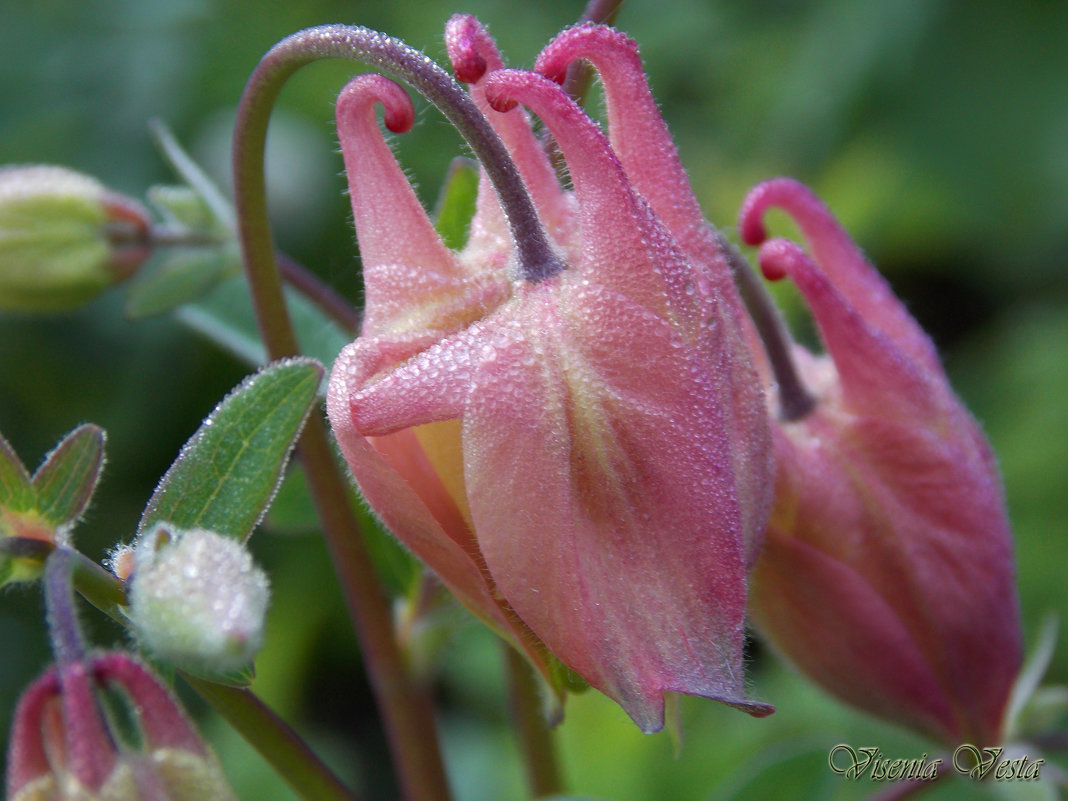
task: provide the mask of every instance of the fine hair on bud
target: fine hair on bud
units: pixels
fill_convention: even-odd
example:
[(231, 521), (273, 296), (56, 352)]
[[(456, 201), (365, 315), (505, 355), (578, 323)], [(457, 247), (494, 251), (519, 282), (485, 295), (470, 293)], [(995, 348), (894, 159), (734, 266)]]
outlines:
[(255, 565), (246, 547), (238, 541), (204, 529), (181, 530), (162, 522), (144, 533), (134, 546), (133, 571), (129, 579), (129, 615), (140, 643), (159, 660), (198, 671), (225, 673), (248, 668), (262, 644), (265, 618), (269, 599), (269, 583), (265, 573)]

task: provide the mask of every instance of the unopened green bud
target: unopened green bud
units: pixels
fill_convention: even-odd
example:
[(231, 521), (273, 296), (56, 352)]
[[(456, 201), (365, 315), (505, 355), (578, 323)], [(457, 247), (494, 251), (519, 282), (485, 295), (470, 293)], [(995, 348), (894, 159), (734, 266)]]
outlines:
[(128, 278), (152, 251), (147, 239), (151, 219), (147, 211), (132, 199), (113, 193), (93, 178), (62, 167), (33, 165), (0, 168), (0, 309), (31, 311), (52, 311), (75, 307), (112, 285)]
[(250, 554), (240, 542), (207, 530), (195, 529), (183, 531), (161, 523), (144, 534), (136, 545), (129, 591), (129, 616), (142, 643), (158, 658), (183, 667), (214, 673), (237, 671), (249, 665), (262, 644), (264, 623), (269, 596), (268, 578), (253, 562)]

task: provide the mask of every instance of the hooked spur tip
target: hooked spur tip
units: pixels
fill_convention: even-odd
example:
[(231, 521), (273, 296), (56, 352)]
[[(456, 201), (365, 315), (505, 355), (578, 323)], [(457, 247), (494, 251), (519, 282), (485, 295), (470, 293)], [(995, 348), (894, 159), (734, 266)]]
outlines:
[(491, 108), (498, 112), (505, 113), (514, 109), (519, 103), (509, 96), (507, 87), (497, 83), (486, 86), (486, 98)]
[(760, 184), (749, 192), (744, 201), (739, 216), (739, 232), (742, 239), (747, 245), (756, 246), (764, 243), (768, 236), (766, 227), (763, 220), (763, 216), (768, 204), (766, 202), (766, 193), (762, 191), (765, 184)]
[(778, 281), (790, 275), (797, 275), (800, 270), (812, 269), (808, 257), (798, 244), (785, 239), (777, 238), (766, 242), (761, 246), (758, 257), (759, 264), (764, 277), (772, 281)]
[(476, 83), (485, 75), (490, 65), (480, 51), (479, 41), (488, 37), (483, 27), (474, 16), (466, 14), (455, 14), (446, 25), (445, 38), (447, 51), (455, 77), (460, 82), (470, 84)]
[(626, 64), (631, 69), (641, 70), (636, 41), (607, 25), (588, 22), (562, 31), (546, 46), (536, 60), (534, 71), (558, 83), (565, 82), (569, 67), (577, 61), (585, 59), (594, 62), (602, 59)]
[(367, 73), (354, 77), (342, 91), (337, 102), (338, 118), (357, 118), (360, 110), (376, 103), (380, 103), (384, 109), (383, 122), (388, 130), (394, 133), (404, 133), (410, 130), (414, 124), (415, 118), (414, 107), (408, 94), (400, 85), (385, 76), (373, 73)]

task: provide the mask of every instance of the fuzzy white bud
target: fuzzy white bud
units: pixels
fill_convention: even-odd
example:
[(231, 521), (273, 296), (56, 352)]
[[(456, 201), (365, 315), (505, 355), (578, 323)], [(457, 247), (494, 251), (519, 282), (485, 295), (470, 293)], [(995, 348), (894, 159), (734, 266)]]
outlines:
[(156, 657), (179, 666), (196, 670), (222, 673), (239, 670), (249, 665), (262, 644), (264, 625), (269, 596), (269, 584), (265, 573), (256, 566), (244, 545), (233, 539), (203, 529), (179, 530), (162, 523), (144, 534), (135, 546), (134, 568), (129, 587), (129, 616), (140, 640)]

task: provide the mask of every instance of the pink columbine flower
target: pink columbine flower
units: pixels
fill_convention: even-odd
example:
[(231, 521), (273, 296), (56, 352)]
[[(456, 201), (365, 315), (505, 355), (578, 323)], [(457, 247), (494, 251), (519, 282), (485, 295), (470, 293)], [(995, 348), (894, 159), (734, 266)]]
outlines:
[[(523, 651), (551, 682), (550, 653), (614, 700), (647, 732), (663, 726), (665, 693), (699, 694), (764, 715), (771, 709), (746, 700), (742, 663), (747, 570), (755, 559), (770, 502), (771, 452), (762, 392), (742, 330), (740, 306), (714, 234), (705, 224), (648, 89), (633, 43), (611, 29), (593, 26), (565, 31), (543, 53), (536, 72), (505, 69), (493, 41), (473, 17), (456, 16), (448, 24), (446, 39), (454, 70), (507, 149), (538, 218), (517, 226), (509, 187), (490, 183), (499, 164), (487, 163), (468, 243), (460, 253), (445, 248), (375, 125), (374, 105), (383, 105), (385, 126), (398, 133), (413, 124), (412, 105), (400, 87), (379, 75), (358, 76), (344, 89), (336, 109), (364, 271), (367, 305), (362, 336), (341, 353), (331, 377), (328, 405), (334, 432), (365, 498), (390, 529), (437, 573), (469, 608)], [(609, 99), (609, 139), (554, 81), (571, 60), (588, 58), (601, 72)], [(519, 103), (538, 115), (561, 148), (574, 189), (563, 190)], [(534, 265), (522, 254), (526, 237), (545, 236), (551, 257)]]
[[(1010, 532), (998, 470), (984, 434), (950, 388), (932, 343), (829, 212), (807, 188), (791, 180), (779, 179), (759, 185), (746, 199), (739, 219), (743, 239), (760, 247), (760, 263), (766, 278), (791, 277), (809, 304), (828, 353), (819, 357), (792, 346), (803, 380), (817, 395), (812, 412), (777, 421), (774, 430), (777, 476), (776, 495), (765, 544), (753, 578), (752, 615), (759, 628), (796, 665), (836, 695), (865, 710), (921, 730), (951, 744), (998, 742), (1009, 691), (1020, 664), (1021, 640)], [(780, 207), (798, 221), (812, 256), (790, 241), (767, 240), (762, 217), (770, 207)]]
[[(10, 801), (34, 801), (38, 799), (112, 799), (119, 801), (166, 799), (173, 801), (235, 801), (214, 755), (207, 749), (171, 695), (147, 669), (127, 654), (114, 652), (59, 665), (46, 672), (24, 694), (16, 710), (9, 744), (6, 798)], [(101, 708), (95, 692), (106, 688), (117, 691), (126, 698), (139, 731), (139, 745), (125, 744)]]

